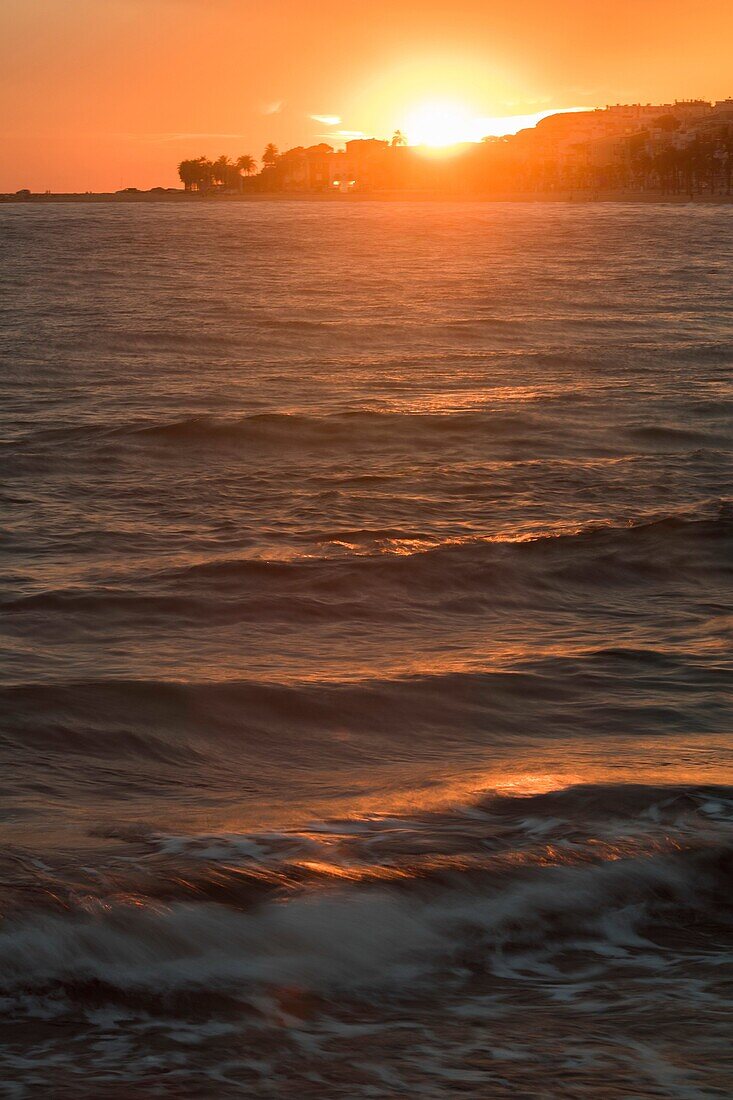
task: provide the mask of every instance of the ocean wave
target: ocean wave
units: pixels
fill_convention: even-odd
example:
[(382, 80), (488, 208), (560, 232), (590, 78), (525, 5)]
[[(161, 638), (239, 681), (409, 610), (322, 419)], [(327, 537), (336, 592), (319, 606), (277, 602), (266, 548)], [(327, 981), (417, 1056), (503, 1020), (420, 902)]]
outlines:
[[(278, 683), (260, 681), (182, 682), (113, 679), (13, 685), (0, 688), (0, 700), (7, 716), (2, 739), (27, 751), (33, 746), (49, 747), (57, 740), (61, 751), (89, 753), (96, 737), (106, 737), (123, 752), (133, 746), (126, 736), (129, 730), (144, 731), (154, 727), (156, 738), (166, 737), (172, 748), (189, 742), (224, 749), (233, 743), (268, 746), (276, 741), (291, 762), (306, 756), (316, 742), (327, 744), (336, 730), (369, 731), (376, 738), (383, 730), (392, 743), (391, 752), (403, 753), (417, 731), (453, 731), (458, 723), (464, 738), (480, 734), (490, 723), (519, 731), (526, 727), (529, 702), (558, 703), (568, 699), (569, 685), (532, 670), (517, 672), (509, 670), (492, 672), (453, 672), (349, 681)], [(364, 758), (380, 750), (373, 739), (357, 751)], [(525, 713), (516, 713), (520, 702)], [(144, 753), (145, 741), (137, 742)]]
[[(718, 433), (712, 432), (709, 427), (697, 429), (689, 426), (656, 424), (631, 429), (630, 435), (634, 438), (647, 442), (664, 446), (670, 445), (697, 446), (714, 443), (725, 445), (728, 436), (722, 432)], [(723, 415), (724, 411), (721, 405), (719, 412)]]
[[(627, 969), (657, 974), (663, 957), (727, 950), (733, 929), (731, 836), (733, 800), (732, 788), (577, 788), (520, 799), (493, 794), (472, 806), (406, 818), (353, 819), (313, 826), (306, 834), (151, 838), (151, 866), (131, 870), (128, 884), (116, 879), (113, 893), (71, 893), (60, 909), (56, 905), (10, 914), (0, 929), (0, 989), (4, 994), (61, 991), (67, 996), (123, 997), (141, 992), (158, 1004), (181, 993), (215, 993), (245, 1001), (263, 987), (296, 987), (327, 995), (375, 991), (414, 998), (425, 983), (467, 984), (486, 971), (512, 981), (601, 980), (604, 972)], [(220, 885), (227, 878), (236, 885), (215, 900), (197, 885), (205, 874)], [(151, 889), (151, 871), (177, 885), (177, 895)], [(267, 887), (255, 895), (249, 886), (257, 881)]]
[[(415, 531), (408, 536), (383, 530), (334, 531), (320, 541), (333, 545), (335, 552), (320, 555), (310, 554), (292, 562), (249, 558), (208, 560), (157, 574), (156, 581), (184, 581), (201, 576), (211, 580), (246, 577), (250, 573), (259, 585), (269, 577), (296, 578), (302, 583), (326, 564), (330, 583), (338, 584), (338, 573), (352, 570), (401, 571), (418, 578), (422, 570), (432, 582), (443, 565), (446, 578), (460, 585), (472, 565), (491, 567), (539, 564), (575, 567), (585, 555), (598, 570), (618, 564), (619, 574), (633, 577), (635, 566), (645, 564), (645, 578), (649, 569), (661, 572), (680, 567), (679, 556), (723, 550), (718, 564), (725, 573), (731, 569), (726, 550), (733, 537), (733, 506), (726, 501), (698, 512), (683, 512), (627, 522), (624, 526), (594, 522), (582, 528), (559, 529), (522, 538), (502, 537), (478, 537), (450, 538), (436, 545), (435, 539)], [(705, 565), (715, 565), (706, 555)]]
[(125, 441), (131, 444), (153, 444), (178, 447), (182, 445), (208, 447), (230, 444), (266, 445), (280, 448), (353, 446), (360, 442), (401, 447), (413, 443), (466, 438), (477, 435), (485, 442), (495, 439), (517, 440), (528, 439), (527, 433), (549, 431), (553, 426), (526, 410), (515, 412), (489, 407), (469, 411), (435, 412), (356, 409), (312, 414), (293, 412), (260, 412), (234, 417), (210, 415), (189, 415), (170, 420), (134, 419), (125, 424), (107, 423), (99, 420), (34, 430), (28, 438), (34, 441), (55, 444), (111, 443)]
[[(126, 420), (108, 421), (100, 417), (82, 421), (57, 422), (50, 426), (29, 425), (6, 442), (11, 452), (29, 444), (51, 446), (154, 447), (179, 452), (182, 447), (210, 450), (224, 447), (276, 449), (280, 452), (300, 449), (351, 452), (357, 449), (403, 450), (416, 447), (480, 446), (483, 455), (492, 449), (539, 456), (572, 451), (574, 442), (582, 446), (582, 456), (623, 454), (639, 446), (655, 450), (729, 446), (730, 436), (725, 424), (726, 402), (691, 407), (686, 421), (638, 425), (633, 419), (612, 426), (572, 411), (581, 398), (576, 390), (549, 390), (545, 392), (517, 390), (517, 396), (466, 404), (458, 395), (456, 408), (448, 395), (440, 412), (421, 407), (417, 396), (415, 407), (324, 409), (320, 411), (259, 411), (236, 415), (182, 413), (176, 418), (166, 419), (132, 415)], [(708, 422), (690, 425), (689, 415), (707, 416)]]
[(259, 557), (211, 558), (142, 573), (129, 570), (115, 586), (73, 587), (0, 595), (0, 606), (6, 614), (98, 614), (168, 617), (184, 622), (278, 618), (309, 621), (349, 617), (396, 621), (401, 613), (398, 601), (429, 601), (435, 610), (447, 606), (453, 614), (464, 608), (471, 612), (526, 603), (530, 591), (539, 599), (565, 598), (579, 590), (600, 592), (673, 580), (709, 584), (716, 579), (727, 584), (733, 574), (733, 511), (727, 501), (714, 510), (675, 514), (619, 525), (594, 523), (579, 529), (561, 529), (520, 539), (508, 537), (462, 537), (438, 541), (427, 533), (383, 528), (322, 532), (314, 549), (281, 561)]
[[(465, 753), (501, 738), (548, 741), (560, 737), (628, 736), (642, 728), (647, 735), (720, 731), (731, 719), (726, 690), (730, 673), (724, 665), (704, 664), (691, 653), (649, 649), (590, 649), (512, 654), (510, 660), (488, 660), (483, 666), (470, 659), (457, 668), (455, 660), (411, 671), (387, 670), (357, 677), (286, 680), (224, 678), (193, 681), (117, 678), (10, 684), (0, 688), (0, 704), (6, 714), (1, 743), (25, 754), (38, 749), (85, 755), (91, 765), (97, 756), (137, 754), (189, 764), (192, 749), (225, 761), (234, 748), (261, 756), (278, 746), (281, 763), (309, 769), (317, 747), (323, 762), (403, 761), (413, 750), (415, 737), (422, 738), (425, 752), (438, 757), (459, 742)], [(602, 691), (604, 706), (598, 709), (594, 699)]]

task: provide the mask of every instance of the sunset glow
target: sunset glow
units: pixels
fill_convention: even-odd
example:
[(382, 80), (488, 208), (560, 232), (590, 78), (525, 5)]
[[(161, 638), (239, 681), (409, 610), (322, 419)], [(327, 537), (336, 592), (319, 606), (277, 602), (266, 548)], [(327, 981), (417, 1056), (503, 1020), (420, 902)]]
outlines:
[(409, 111), (398, 128), (405, 137), (409, 145), (421, 146), (431, 152), (450, 151), (451, 147), (464, 143), (477, 143), (488, 137), (499, 137), (516, 133), (522, 129), (534, 127), (539, 121), (552, 114), (582, 111), (583, 107), (563, 107), (520, 115), (512, 114), (497, 116), (487, 116), (476, 114), (458, 101), (439, 100), (422, 103)]
[(472, 117), (468, 109), (457, 103), (437, 101), (425, 103), (412, 110), (406, 118), (403, 130), (409, 144), (424, 145), (433, 148), (441, 148), (462, 142), (475, 140), (476, 119)]
[(730, 624), (733, 523), (729, 378), (733, 332), (733, 3), (650, 1), (328, 0), (0, 0), (0, 426), (3, 523), (0, 650), (0, 1094), (17, 1097), (319, 1100), (693, 1098), (731, 1097), (730, 866), (733, 814)]
[(231, 0), (206, 3), (159, 0), (1, 0), (0, 5), (0, 100), (4, 105), (0, 190), (114, 190), (124, 187), (177, 186), (175, 166), (184, 158), (251, 155), (259, 160), (268, 141), (283, 149), (325, 141), (337, 148), (353, 137), (388, 139), (400, 128), (412, 144), (434, 149), (517, 131), (544, 113), (572, 107), (595, 108), (618, 102), (664, 102), (698, 95), (718, 100), (730, 94), (730, 35), (733, 30), (733, 8), (723, 0), (710, 0), (691, 20), (687, 7), (651, 0), (643, 5), (620, 0), (613, 19), (601, 19), (597, 6), (575, 0), (528, 0), (521, 9), (466, 0), (453, 9), (435, 0), (405, 0), (396, 10), (384, 0), (375, 0), (356, 9), (326, 0), (310, 7), (293, 0), (255, 7)]

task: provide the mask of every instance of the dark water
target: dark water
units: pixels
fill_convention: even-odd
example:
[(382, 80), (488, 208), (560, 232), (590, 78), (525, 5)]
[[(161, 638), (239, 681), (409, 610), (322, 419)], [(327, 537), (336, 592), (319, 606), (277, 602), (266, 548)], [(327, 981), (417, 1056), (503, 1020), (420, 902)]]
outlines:
[(0, 1090), (10, 1097), (668, 1097), (702, 1100), (733, 1095), (731, 923), (733, 796), (730, 635), (733, 558), (731, 479), (733, 324), (733, 207), (265, 203), (199, 206), (37, 206), (0, 209), (2, 608), (0, 891)]

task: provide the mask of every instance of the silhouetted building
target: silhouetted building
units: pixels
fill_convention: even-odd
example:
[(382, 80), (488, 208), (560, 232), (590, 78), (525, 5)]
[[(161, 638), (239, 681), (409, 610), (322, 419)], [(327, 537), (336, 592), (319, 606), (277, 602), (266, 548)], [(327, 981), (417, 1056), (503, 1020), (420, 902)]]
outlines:
[(180, 165), (181, 176), (187, 187), (203, 193), (225, 185), (232, 170), (238, 187), (263, 191), (365, 193), (374, 191), (425, 192), (452, 194), (491, 194), (510, 191), (541, 193), (573, 190), (640, 190), (696, 193), (730, 193), (733, 170), (733, 98), (712, 103), (702, 100), (685, 100), (662, 104), (617, 104), (601, 109), (560, 113), (543, 118), (537, 125), (513, 135), (454, 146), (448, 156), (429, 156), (426, 151), (400, 143), (368, 138), (347, 141), (341, 151), (326, 143), (290, 149), (279, 155), (275, 148), (257, 178), (241, 179), (240, 163), (229, 165), (200, 158)]

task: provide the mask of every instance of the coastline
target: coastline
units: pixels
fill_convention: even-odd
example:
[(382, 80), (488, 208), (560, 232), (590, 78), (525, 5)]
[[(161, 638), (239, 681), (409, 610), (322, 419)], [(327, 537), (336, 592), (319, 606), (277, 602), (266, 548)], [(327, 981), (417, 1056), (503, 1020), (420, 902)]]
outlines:
[(721, 205), (733, 205), (733, 194), (708, 195), (704, 194), (687, 195), (645, 191), (641, 192), (612, 190), (608, 191), (545, 192), (503, 192), (478, 194), (420, 191), (382, 191), (345, 194), (329, 192), (265, 192), (245, 194), (213, 194), (204, 196), (183, 191), (162, 193), (141, 192), (103, 193), (43, 193), (27, 195), (0, 194), (0, 204), (25, 205), (57, 203), (195, 203), (306, 202), (310, 203), (399, 202), (446, 202), (479, 203), (515, 202), (530, 203), (630, 203), (686, 205), (692, 204)]

